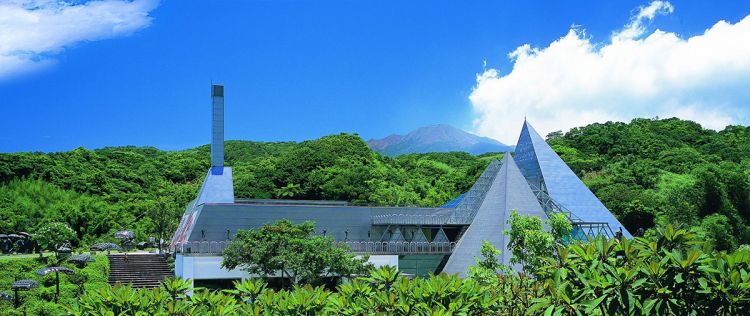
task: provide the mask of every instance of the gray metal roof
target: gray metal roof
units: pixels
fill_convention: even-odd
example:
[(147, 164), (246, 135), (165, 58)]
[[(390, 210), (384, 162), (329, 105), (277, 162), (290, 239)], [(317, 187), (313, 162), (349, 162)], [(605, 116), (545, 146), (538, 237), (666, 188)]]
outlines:
[(537, 216), (546, 221), (547, 217), (510, 154), (506, 154), (502, 161), (502, 165), (494, 179), (472, 222), (459, 241), (449, 259), (443, 271), (450, 274), (458, 273), (462, 277), (466, 276), (469, 267), (475, 265), (474, 257), (480, 257), (481, 244), (486, 240), (502, 251), (499, 260), (505, 264), (509, 264), (511, 253), (507, 247), (507, 236), (502, 233), (508, 228), (507, 222), (512, 210), (517, 210), (519, 214)]
[(305, 221), (315, 221), (315, 232), (322, 235), (325, 230), (326, 236), (331, 236), (338, 241), (348, 240), (361, 241), (371, 240), (368, 234), (372, 229), (372, 215), (392, 213), (397, 214), (429, 214), (447, 212), (447, 209), (435, 208), (383, 207), (346, 206), (326, 205), (287, 205), (209, 203), (197, 206), (200, 210), (187, 241), (219, 241), (226, 240), (235, 235), (238, 229), (255, 229), (282, 219), (287, 219), (299, 224)]
[(328, 205), (347, 206), (351, 204), (347, 201), (327, 200), (302, 200), (280, 199), (235, 199), (235, 203), (240, 204), (262, 204), (285, 205)]

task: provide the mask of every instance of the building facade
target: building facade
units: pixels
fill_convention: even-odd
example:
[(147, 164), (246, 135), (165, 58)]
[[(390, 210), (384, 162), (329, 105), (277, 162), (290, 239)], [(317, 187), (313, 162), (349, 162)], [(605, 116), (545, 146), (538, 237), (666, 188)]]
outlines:
[(235, 199), (233, 187), (231, 167), (223, 166), (224, 86), (213, 85), (212, 90), (212, 124), (211, 165), (198, 195), (187, 207), (170, 245), (176, 254), (175, 275), (197, 281), (239, 279), (249, 277), (245, 272), (238, 270), (229, 271), (220, 267), (222, 251), (238, 230), (258, 228), (285, 218), (294, 222), (315, 221), (316, 233), (332, 237), (335, 241), (347, 244), (353, 253), (369, 255), (369, 261), (376, 266), (395, 265), (401, 272), (417, 275), (444, 272), (464, 276), (476, 257), (480, 256), (480, 247), (485, 240), (502, 250), (501, 261), (509, 265), (510, 256), (504, 231), (508, 229), (507, 221), (512, 209), (521, 214), (537, 216), (545, 220), (553, 213), (564, 213), (574, 226), (573, 237), (580, 239), (602, 235), (613, 238), (618, 232), (629, 239), (630, 234), (550, 147), (528, 122), (524, 122), (515, 153), (506, 153), (502, 159), (492, 161), (469, 191), (438, 208), (353, 206), (341, 201), (320, 201)]

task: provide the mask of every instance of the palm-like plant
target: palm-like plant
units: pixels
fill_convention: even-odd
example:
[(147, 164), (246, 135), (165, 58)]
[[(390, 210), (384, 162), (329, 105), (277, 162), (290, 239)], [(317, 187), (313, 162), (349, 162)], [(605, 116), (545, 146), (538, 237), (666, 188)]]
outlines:
[(366, 279), (380, 289), (384, 289), (385, 291), (389, 291), (391, 287), (400, 277), (400, 272), (395, 267), (385, 266), (372, 271), (370, 277)]
[(235, 289), (224, 291), (227, 293), (232, 294), (238, 297), (241, 301), (253, 304), (258, 296), (260, 296), (267, 288), (267, 284), (264, 280), (260, 279), (245, 279), (240, 282), (236, 281), (233, 282)]
[(167, 292), (171, 296), (172, 300), (177, 300), (180, 298), (184, 298), (185, 295), (190, 289), (191, 280), (173, 277), (172, 278), (168, 278), (160, 284), (160, 288)]
[(506, 274), (498, 276), (495, 282), (490, 284), (443, 274), (413, 279), (405, 278), (394, 268), (379, 268), (366, 277), (355, 278), (342, 283), (332, 292), (321, 287), (299, 286), (277, 292), (267, 288), (266, 282), (250, 279), (235, 283), (235, 289), (227, 291), (196, 290), (191, 298), (186, 298), (185, 293), (190, 290), (189, 281), (169, 279), (160, 288), (151, 290), (137, 290), (119, 285), (86, 293), (70, 313), (76, 315), (99, 315), (108, 313), (134, 315), (284, 315), (288, 314), (305, 315), (368, 315), (372, 314), (401, 315), (679, 315), (687, 314), (740, 315), (750, 314), (750, 248), (732, 253), (704, 252), (691, 233), (679, 228), (667, 227), (657, 231), (653, 237), (630, 240), (601, 239), (557, 245), (552, 257), (538, 259), (544, 263), (533, 272), (534, 277)]

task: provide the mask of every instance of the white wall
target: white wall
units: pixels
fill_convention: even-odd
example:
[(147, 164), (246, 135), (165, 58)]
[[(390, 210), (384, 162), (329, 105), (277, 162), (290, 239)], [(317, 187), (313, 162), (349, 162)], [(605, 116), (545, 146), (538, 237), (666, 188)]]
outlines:
[[(242, 279), (249, 278), (250, 274), (239, 269), (229, 270), (221, 267), (222, 256), (186, 256), (179, 253), (175, 259), (175, 275), (180, 278), (193, 280), (212, 279)], [(368, 261), (376, 267), (391, 266), (398, 268), (398, 255), (371, 255)]]
[(182, 278), (199, 279), (240, 279), (248, 278), (250, 275), (246, 272), (239, 269), (229, 270), (221, 267), (222, 256), (189, 256), (177, 255), (175, 261), (175, 275)]
[(370, 255), (368, 262), (372, 263), (376, 269), (377, 268), (384, 266), (392, 266), (398, 268), (398, 255)]

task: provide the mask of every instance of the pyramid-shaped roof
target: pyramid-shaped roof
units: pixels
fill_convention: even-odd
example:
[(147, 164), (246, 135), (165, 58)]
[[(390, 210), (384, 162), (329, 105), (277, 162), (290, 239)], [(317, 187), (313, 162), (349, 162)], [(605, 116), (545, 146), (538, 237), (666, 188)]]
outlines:
[(515, 151), (515, 160), (519, 168), (530, 184), (541, 189), (545, 189), (551, 198), (585, 222), (607, 222), (614, 233), (622, 228), (624, 237), (631, 238), (630, 234), (625, 228), (555, 152), (527, 121), (525, 121)]
[(504, 230), (509, 229), (507, 222), (512, 210), (517, 210), (519, 214), (538, 216), (544, 220), (548, 219), (542, 208), (510, 154), (503, 156), (502, 165), (498, 170), (488, 191), (471, 223), (459, 241), (442, 271), (450, 274), (459, 273), (460, 276), (465, 277), (469, 267), (475, 265), (474, 257), (480, 257), (481, 244), (486, 240), (502, 251), (499, 259), (503, 264), (508, 264), (512, 254), (507, 247), (507, 236), (503, 234)]
[(461, 200), (458, 202), (452, 215), (448, 222), (450, 224), (469, 224), (472, 220), (490, 188), (493, 181), (501, 167), (501, 163), (494, 159), (493, 159), (474, 184), (469, 191), (461, 195)]

